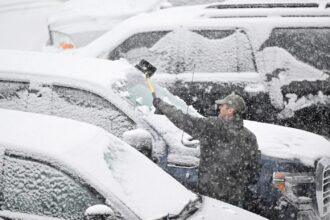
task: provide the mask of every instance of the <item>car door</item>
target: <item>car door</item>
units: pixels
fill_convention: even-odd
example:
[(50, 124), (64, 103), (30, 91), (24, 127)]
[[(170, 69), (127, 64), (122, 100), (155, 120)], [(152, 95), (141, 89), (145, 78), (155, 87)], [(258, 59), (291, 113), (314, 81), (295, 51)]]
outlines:
[[(2, 206), (3, 215), (10, 213), (17, 213), (30, 214), (39, 216), (60, 218), (65, 219), (84, 219), (85, 210), (89, 207), (98, 204), (105, 204), (105, 198), (101, 195), (92, 187), (77, 175), (70, 172), (64, 166), (57, 163), (53, 164), (50, 160), (39, 160), (39, 158), (31, 157), (22, 153), (18, 153), (6, 151), (3, 157), (2, 194), (3, 201)], [(120, 214), (117, 213), (119, 219), (121, 219)]]

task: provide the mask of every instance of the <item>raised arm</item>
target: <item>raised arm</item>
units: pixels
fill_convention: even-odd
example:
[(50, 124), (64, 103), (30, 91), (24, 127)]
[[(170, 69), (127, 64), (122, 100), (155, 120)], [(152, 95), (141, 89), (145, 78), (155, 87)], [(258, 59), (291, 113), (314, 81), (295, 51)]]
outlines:
[(176, 126), (184, 131), (190, 135), (194, 137), (199, 136), (208, 126), (208, 122), (206, 118), (201, 118), (192, 116), (188, 114), (183, 113), (182, 111), (176, 108), (176, 107), (165, 102), (159, 98), (155, 98), (153, 102), (154, 105), (156, 109), (165, 115), (166, 115), (169, 120), (173, 122)]

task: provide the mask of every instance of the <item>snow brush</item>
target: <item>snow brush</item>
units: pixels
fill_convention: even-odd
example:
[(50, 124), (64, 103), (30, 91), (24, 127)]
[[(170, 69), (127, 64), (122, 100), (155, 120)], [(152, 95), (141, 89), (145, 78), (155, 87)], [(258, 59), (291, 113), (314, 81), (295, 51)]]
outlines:
[(158, 69), (147, 61), (143, 59), (139, 62), (139, 63), (134, 66), (143, 73), (144, 73), (147, 83), (148, 86), (150, 91), (151, 91), (153, 98), (156, 98), (156, 95), (153, 84), (152, 84), (150, 79), (154, 74), (156, 71)]

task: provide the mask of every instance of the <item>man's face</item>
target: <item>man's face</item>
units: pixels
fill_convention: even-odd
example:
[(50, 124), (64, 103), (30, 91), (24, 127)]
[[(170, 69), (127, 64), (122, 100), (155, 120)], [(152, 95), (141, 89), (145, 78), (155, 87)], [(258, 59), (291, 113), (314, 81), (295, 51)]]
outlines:
[(220, 104), (219, 107), (219, 113), (218, 117), (223, 118), (230, 118), (234, 116), (234, 109), (227, 104)]

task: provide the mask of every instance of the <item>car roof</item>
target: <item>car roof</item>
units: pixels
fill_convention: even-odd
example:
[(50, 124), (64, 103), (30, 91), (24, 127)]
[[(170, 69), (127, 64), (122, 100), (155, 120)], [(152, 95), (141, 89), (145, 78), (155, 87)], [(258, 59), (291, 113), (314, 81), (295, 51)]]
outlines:
[[(252, 40), (256, 40), (260, 34), (269, 33), (273, 28), (288, 27), (330, 27), (330, 8), (323, 9), (319, 8), (299, 8), (295, 7), (291, 8), (251, 8), (219, 9), (211, 8), (225, 3), (202, 5), (183, 6), (164, 9), (149, 13), (144, 13), (130, 18), (116, 25), (115, 27), (87, 45), (73, 52), (78, 55), (96, 57), (102, 57), (119, 45), (129, 37), (137, 33), (145, 32), (175, 30), (182, 28), (210, 29), (225, 28), (235, 28), (239, 27), (251, 30), (252, 34), (256, 34), (256, 39), (252, 38)], [(241, 21), (244, 17), (244, 22)]]
[[(166, 215), (167, 211), (178, 213), (186, 203), (197, 198), (196, 195), (186, 189), (147, 158), (132, 147), (99, 127), (82, 122), (58, 117), (10, 110), (0, 109), (0, 144), (11, 154), (21, 155), (26, 158), (32, 157), (35, 159), (56, 165), (74, 174), (86, 181), (90, 184), (106, 198), (114, 202), (118, 203), (117, 197), (126, 205), (143, 219), (154, 219)], [(164, 186), (169, 187), (167, 192), (161, 190)], [(106, 154), (110, 154), (107, 158)]]
[[(1, 61), (0, 70), (3, 76), (5, 72), (10, 73), (10, 78), (20, 77), (19, 76), (11, 73), (21, 73), (24, 78), (35, 77), (44, 77), (51, 76), (55, 78), (57, 77), (83, 81), (97, 84), (100, 86), (108, 86), (119, 79), (123, 79), (127, 73), (134, 68), (125, 60), (113, 61), (98, 59), (73, 56), (69, 54), (51, 53), (46, 53), (27, 51), (5, 50), (0, 50), (0, 59)], [(92, 76), (97, 71), (97, 77)]]
[(25, 1), (19, 0), (3, 0), (1, 1), (0, 2), (0, 12), (4, 12), (21, 11), (31, 9), (48, 8), (46, 7), (60, 6), (64, 2), (69, 0), (23, 0)]

